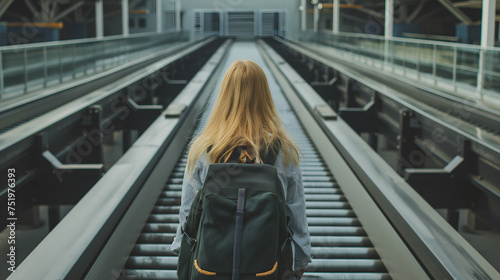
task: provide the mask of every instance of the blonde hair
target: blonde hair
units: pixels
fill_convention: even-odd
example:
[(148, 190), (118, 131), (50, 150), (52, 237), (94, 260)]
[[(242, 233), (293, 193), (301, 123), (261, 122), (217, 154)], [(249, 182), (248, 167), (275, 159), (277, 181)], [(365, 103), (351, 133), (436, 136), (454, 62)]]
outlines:
[(259, 65), (250, 60), (237, 60), (228, 68), (223, 79), (218, 97), (202, 132), (192, 140), (188, 156), (187, 167), (192, 176), (194, 163), (206, 152), (211, 163), (217, 163), (228, 159), (234, 149), (239, 146), (248, 146), (257, 158), (262, 150), (266, 154), (271, 151), (274, 144), (278, 144), (284, 154), (285, 164), (292, 162), (297, 166), (299, 162), (299, 151), (284, 127), (274, 104), (266, 77)]

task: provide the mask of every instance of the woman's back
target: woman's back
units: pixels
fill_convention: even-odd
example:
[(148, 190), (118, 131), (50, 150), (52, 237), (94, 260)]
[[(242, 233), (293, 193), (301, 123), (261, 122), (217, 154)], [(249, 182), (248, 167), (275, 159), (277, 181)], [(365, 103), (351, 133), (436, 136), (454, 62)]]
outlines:
[[(293, 239), (295, 246), (295, 271), (303, 271), (310, 261), (310, 243), (305, 210), (305, 201), (301, 172), (298, 166), (299, 160), (299, 151), (284, 127), (275, 107), (264, 72), (258, 65), (251, 61), (244, 61), (240, 60), (233, 63), (227, 71), (224, 77), (219, 95), (205, 126), (201, 133), (195, 137), (191, 143), (188, 158), (188, 162), (184, 177), (182, 193), (182, 203), (180, 213), (180, 225), (184, 225), (193, 199), (205, 180), (210, 164), (222, 162), (234, 162), (259, 163), (266, 162), (270, 156), (275, 158), (274, 164), (285, 195), (286, 215), (290, 217), (290, 227), (294, 234)], [(172, 245), (172, 251), (178, 252), (182, 238), (182, 230), (179, 225), (176, 237)]]

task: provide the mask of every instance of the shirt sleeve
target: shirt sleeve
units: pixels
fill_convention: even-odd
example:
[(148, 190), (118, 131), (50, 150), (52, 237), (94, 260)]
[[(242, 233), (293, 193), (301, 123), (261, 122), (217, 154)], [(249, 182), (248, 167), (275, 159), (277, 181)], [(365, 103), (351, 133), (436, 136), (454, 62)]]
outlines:
[(199, 173), (200, 169), (200, 165), (198, 161), (193, 170), (193, 178), (190, 177), (187, 168), (184, 173), (183, 180), (181, 199), (181, 206), (179, 212), (179, 224), (177, 228), (176, 235), (171, 245), (171, 249), (174, 254), (178, 255), (182, 241), (182, 229), (187, 219), (192, 202), (196, 193), (201, 187), (202, 183), (201, 182)]
[(306, 214), (306, 209), (304, 189), (302, 181), (302, 176), (300, 168), (293, 165), (288, 168), (286, 176), (287, 180), (286, 209), (290, 216), (290, 228), (293, 233), (293, 237), (292, 238), (295, 245), (295, 257), (294, 270), (300, 270), (305, 269), (311, 261), (311, 249), (310, 236)]

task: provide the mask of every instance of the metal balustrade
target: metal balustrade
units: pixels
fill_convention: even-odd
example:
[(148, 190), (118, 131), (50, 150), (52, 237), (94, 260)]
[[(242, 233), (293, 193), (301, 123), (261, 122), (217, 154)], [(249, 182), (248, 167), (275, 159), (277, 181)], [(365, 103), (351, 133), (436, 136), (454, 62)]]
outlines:
[(496, 100), (500, 98), (500, 48), (490, 48), (484, 49), (479, 46), (453, 43), (403, 38), (386, 39), (381, 36), (351, 33), (341, 33), (335, 34), (328, 32), (310, 33), (303, 32), (298, 39), (309, 43), (331, 55), (359, 63), (363, 63), (416, 81), (421, 82), (468, 99), (479, 100), (486, 98)]
[(163, 49), (174, 43), (188, 41), (188, 34), (184, 32), (166, 32), (158, 34), (153, 32), (123, 36), (110, 36), (103, 39), (94, 38), (12, 46), (0, 47), (0, 98), (5, 99), (29, 93), (59, 84), (70, 82), (80, 78), (101, 73), (117, 66), (127, 63)]

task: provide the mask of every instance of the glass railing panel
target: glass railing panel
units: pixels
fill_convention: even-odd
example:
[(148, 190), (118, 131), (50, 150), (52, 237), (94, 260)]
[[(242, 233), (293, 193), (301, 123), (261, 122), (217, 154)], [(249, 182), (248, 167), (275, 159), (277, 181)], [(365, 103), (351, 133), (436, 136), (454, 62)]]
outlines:
[(477, 80), (479, 68), (480, 50), (478, 49), (461, 48), (457, 48), (456, 53), (456, 73), (455, 84), (465, 84), (470, 86), (470, 89), (475, 89), (477, 86)]
[(72, 57), (74, 70), (74, 76), (75, 78), (79, 78), (83, 76), (86, 76), (87, 72), (87, 57), (86, 48), (87, 48), (86, 44), (79, 44), (77, 45), (73, 45), (73, 53), (74, 57)]
[(43, 88), (44, 81), (45, 77), (44, 72), (45, 67), (43, 55), (43, 49), (36, 48), (34, 49), (26, 49), (26, 60), (27, 58), (26, 64), (27, 68), (26, 73), (28, 82), (25, 86), (25, 91), (28, 92), (28, 91)]
[(49, 48), (44, 48), (44, 49), (46, 53), (47, 61), (47, 77), (46, 86), (52, 86), (57, 84), (61, 82), (60, 78), (62, 74), (62, 66), (61, 62), (62, 62), (59, 55), (59, 48), (55, 47)]
[(485, 55), (484, 78), (484, 88), (488, 91), (492, 91), (495, 93), (488, 93), (498, 99), (500, 96), (500, 50), (488, 50), (483, 54)]
[[(3, 80), (3, 84), (4, 88), (14, 87), (15, 85), (19, 85), (17, 89), (18, 91), (24, 84), (24, 52), (16, 50), (9, 50), (2, 53), (2, 64)], [(6, 94), (1, 97), (8, 97), (14, 94)]]
[(434, 46), (426, 44), (418, 44), (418, 51), (417, 55), (418, 67), (418, 73), (430, 76), (428, 75), (433, 75), (434, 71), (434, 58), (433, 60), (435, 50)]
[(453, 51), (450, 47), (438, 45), (436, 48), (437, 53), (436, 58), (436, 66), (437, 64), (436, 73), (437, 77), (440, 78), (447, 80), (452, 80), (453, 78), (453, 68), (454, 58)]
[(76, 56), (75, 45), (63, 45), (61, 46), (60, 46), (62, 65), (62, 82), (67, 82), (75, 78), (76, 78)]
[[(396, 74), (422, 81), (436, 87), (462, 96), (480, 99), (484, 96), (495, 96), (496, 100), (500, 94), (500, 49), (489, 49), (484, 51), (484, 68), (480, 71), (481, 50), (479, 46), (404, 38), (395, 38), (388, 40), (381, 36), (352, 33), (345, 33), (333, 34), (329, 32), (314, 33), (310, 32), (303, 32), (299, 37), (300, 41), (312, 43), (321, 48), (326, 48), (329, 54), (340, 56), (356, 62), (360, 62), (392, 72)], [(478, 83), (481, 72), (483, 76), (483, 83)]]
[(410, 42), (403, 42), (404, 51), (405, 65), (404, 63), (405, 70), (411, 70), (406, 72), (412, 72), (410, 73), (415, 74), (418, 69), (418, 64), (419, 52), (420, 52), (419, 48), (419, 44)]
[(394, 41), (389, 43), (389, 47), (388, 54), (391, 58), (391, 61), (394, 66), (399, 66), (398, 69), (403, 69), (399, 67), (403, 67), (406, 65), (406, 61), (407, 59), (405, 51), (406, 51), (406, 47), (404, 43), (405, 42)]
[(46, 43), (0, 47), (0, 95), (2, 99), (10, 97), (66, 82), (102, 72), (169, 47), (176, 43), (189, 40), (187, 32), (170, 32), (159, 34), (154, 33), (133, 35), (128, 37), (116, 36), (105, 38), (101, 40), (87, 39)]
[(115, 55), (116, 55), (117, 51), (117, 47), (113, 42), (109, 41), (105, 41), (101, 43), (103, 44), (102, 48), (104, 49), (104, 56), (102, 62), (104, 69), (109, 69), (114, 67), (117, 63)]

